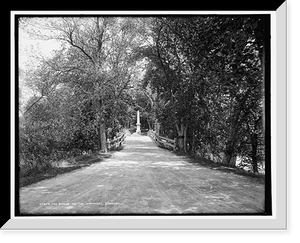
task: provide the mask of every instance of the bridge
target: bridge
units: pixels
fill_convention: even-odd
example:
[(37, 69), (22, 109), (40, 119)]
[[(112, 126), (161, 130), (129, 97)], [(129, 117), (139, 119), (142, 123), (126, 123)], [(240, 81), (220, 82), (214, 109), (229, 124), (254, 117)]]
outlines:
[[(66, 215), (70, 214), (83, 215), (142, 215), (149, 214), (154, 215), (177, 214), (233, 214), (264, 213), (264, 184), (256, 178), (236, 174), (229, 171), (223, 171), (194, 163), (186, 156), (178, 155), (172, 151), (173, 143), (160, 137), (151, 131), (148, 136), (137, 133), (119, 138), (110, 145), (117, 146), (120, 141), (124, 142), (123, 149), (112, 153), (112, 157), (86, 167), (20, 188), (20, 213), (26, 215)], [(164, 145), (172, 149), (165, 149), (157, 144)]]

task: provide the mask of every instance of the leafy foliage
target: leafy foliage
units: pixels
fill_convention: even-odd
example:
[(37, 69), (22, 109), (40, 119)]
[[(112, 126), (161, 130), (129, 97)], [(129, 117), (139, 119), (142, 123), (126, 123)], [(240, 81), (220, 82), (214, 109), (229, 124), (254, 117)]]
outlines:
[(154, 43), (141, 51), (151, 61), (144, 82), (149, 83), (164, 105), (156, 108), (156, 116), (162, 125), (162, 133), (176, 135), (179, 140), (179, 148), (187, 152), (198, 153), (202, 156), (223, 163), (235, 165), (237, 157), (242, 158), (242, 162), (251, 162), (253, 171), (257, 172), (259, 162), (264, 163), (264, 133), (262, 125), (263, 107), (264, 99), (263, 94), (264, 68), (263, 64), (264, 46), (264, 20), (260, 17), (225, 17), (199, 16), (195, 17), (164, 17), (156, 18), (152, 26)]
[(21, 163), (26, 164), (30, 167), (41, 166), (50, 166), (52, 162), (68, 156), (74, 156), (85, 152), (99, 150), (106, 151), (106, 139), (112, 139), (123, 128), (128, 116), (127, 111), (131, 102), (129, 91), (130, 83), (135, 80), (140, 67), (136, 62), (133, 51), (139, 43), (138, 29), (132, 19), (110, 18), (51, 18), (35, 23), (39, 27), (29, 31), (33, 36), (44, 39), (55, 39), (67, 44), (61, 49), (56, 51), (51, 58), (44, 58), (37, 60), (38, 66), (26, 72), (27, 85), (35, 92), (35, 96), (28, 101), (21, 121), (19, 134)]
[(149, 128), (160, 129), (160, 134), (172, 138), (177, 138), (179, 149), (188, 153), (199, 154), (203, 157), (219, 162), (236, 165), (237, 159), (241, 165), (250, 166), (255, 173), (264, 161), (264, 89), (265, 23), (263, 17), (251, 16), (168, 16), (170, 17), (134, 18), (114, 18), (110, 17), (22, 19), (22, 28), (28, 28), (32, 36), (48, 40), (53, 39), (63, 42), (62, 49), (55, 51), (51, 58), (43, 58), (37, 61), (35, 67), (26, 71), (27, 85), (36, 93), (25, 105), (20, 125), (20, 155), (22, 163), (32, 166), (48, 166), (52, 161), (90, 151), (101, 150), (106, 151), (106, 139), (112, 139), (127, 125), (131, 124), (137, 108), (141, 111), (142, 118), (147, 121)]

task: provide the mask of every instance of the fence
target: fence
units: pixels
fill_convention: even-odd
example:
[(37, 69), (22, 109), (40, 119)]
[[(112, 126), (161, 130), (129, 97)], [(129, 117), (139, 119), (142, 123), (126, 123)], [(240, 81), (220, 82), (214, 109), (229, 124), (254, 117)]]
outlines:
[(123, 132), (120, 136), (112, 140), (108, 140), (107, 143), (107, 149), (109, 150), (116, 149), (120, 147), (121, 147), (125, 140), (126, 136), (125, 132), (124, 134)]
[(177, 146), (176, 138), (175, 140), (174, 140), (164, 137), (158, 135), (155, 131), (151, 130), (149, 130), (147, 134), (147, 135), (155, 141), (158, 145), (158, 146), (170, 149), (176, 150)]

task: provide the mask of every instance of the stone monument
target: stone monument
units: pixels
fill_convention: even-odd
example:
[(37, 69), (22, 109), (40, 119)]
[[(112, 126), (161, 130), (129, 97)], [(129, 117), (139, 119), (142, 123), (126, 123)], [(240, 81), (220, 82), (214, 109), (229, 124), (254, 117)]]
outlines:
[(136, 125), (137, 125), (136, 133), (140, 134), (141, 133), (140, 126), (141, 125), (140, 122), (140, 117), (139, 110), (137, 110), (137, 121)]

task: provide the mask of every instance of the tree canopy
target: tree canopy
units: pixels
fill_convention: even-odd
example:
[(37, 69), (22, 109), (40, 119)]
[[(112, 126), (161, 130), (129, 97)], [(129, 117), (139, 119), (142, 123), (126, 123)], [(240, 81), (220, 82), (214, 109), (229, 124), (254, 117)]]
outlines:
[(25, 103), (20, 121), (20, 156), (22, 163), (39, 164), (88, 151), (101, 150), (107, 152), (106, 141), (134, 122), (134, 108), (139, 107), (142, 116), (148, 123), (148, 128), (157, 130), (161, 134), (177, 141), (179, 150), (226, 164), (248, 166), (256, 173), (264, 164), (264, 121), (265, 43), (266, 39), (265, 20), (262, 16), (200, 16), (118, 17), (107, 17), (103, 16), (81, 17), (19, 18), (19, 28), (24, 28), (32, 38), (47, 40), (57, 40), (62, 46), (49, 57), (37, 57), (36, 63), (22, 73), (28, 86), (36, 94)]

